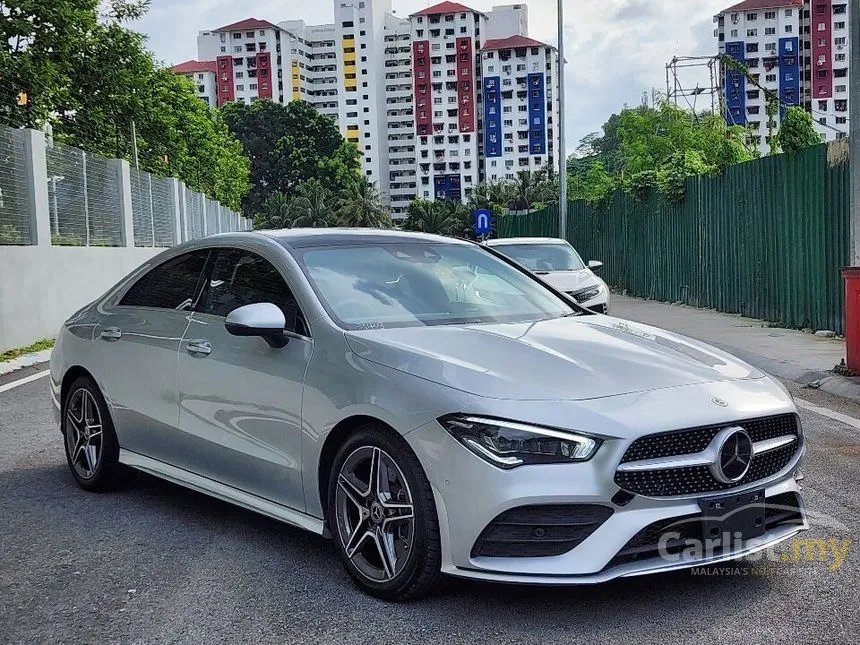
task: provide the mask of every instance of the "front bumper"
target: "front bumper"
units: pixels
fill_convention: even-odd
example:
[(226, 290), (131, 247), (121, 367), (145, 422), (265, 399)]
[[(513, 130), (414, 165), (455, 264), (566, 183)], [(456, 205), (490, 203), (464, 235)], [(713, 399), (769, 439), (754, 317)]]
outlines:
[[(480, 460), (434, 422), (405, 435), (422, 462), (433, 487), (442, 536), (443, 572), (454, 576), (514, 583), (562, 585), (599, 583), (617, 578), (708, 565), (757, 553), (792, 537), (808, 527), (795, 474), (802, 464), (805, 448), (801, 442), (795, 455), (785, 467), (771, 477), (723, 492), (681, 497), (648, 497), (640, 495), (625, 500), (615, 496), (622, 490), (613, 482), (613, 475), (630, 440), (606, 440), (592, 461), (576, 464), (527, 466), (504, 471)], [(642, 530), (664, 520), (694, 516), (702, 512), (698, 501), (704, 497), (763, 489), (766, 500), (788, 494), (796, 495), (799, 515), (793, 523), (776, 525), (757, 538), (744, 541), (732, 541), (730, 548), (719, 551), (649, 557), (630, 561), (617, 557)], [(612, 514), (587, 537), (567, 552), (556, 555), (502, 557), (477, 555), (475, 545), (484, 530), (501, 514), (520, 507), (575, 504), (599, 505), (612, 508)]]

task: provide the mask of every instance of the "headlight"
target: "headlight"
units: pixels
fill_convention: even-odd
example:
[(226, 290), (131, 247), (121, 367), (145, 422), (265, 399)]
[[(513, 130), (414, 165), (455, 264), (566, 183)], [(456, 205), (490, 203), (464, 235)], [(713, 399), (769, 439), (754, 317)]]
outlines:
[(601, 284), (597, 284), (590, 287), (573, 292), (568, 293), (579, 303), (586, 302), (600, 295), (603, 291), (603, 287)]
[(440, 424), (454, 437), (470, 450), (490, 463), (506, 470), (528, 464), (549, 464), (582, 462), (591, 458), (599, 447), (600, 439), (569, 432), (508, 421), (467, 415), (450, 415), (439, 419)]

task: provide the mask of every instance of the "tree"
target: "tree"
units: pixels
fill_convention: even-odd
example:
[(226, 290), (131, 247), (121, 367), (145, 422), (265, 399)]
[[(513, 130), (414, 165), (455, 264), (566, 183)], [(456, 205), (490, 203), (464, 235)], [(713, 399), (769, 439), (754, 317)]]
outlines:
[(227, 104), (221, 110), (223, 117), (232, 133), (242, 142), (251, 160), (251, 190), (243, 201), (247, 212), (259, 212), (271, 192), (283, 192), (288, 198), (297, 194), (299, 186), (314, 178), (335, 194), (339, 194), (360, 176), (360, 163), (357, 148), (342, 137), (334, 121), (329, 117), (322, 115), (307, 102), (297, 101), (284, 105), (267, 101), (258, 101), (249, 105), (234, 103)]
[(299, 185), (293, 197), (289, 199), (288, 218), (291, 228), (320, 228), (332, 226), (335, 222), (333, 214), (334, 210), (332, 193), (316, 178), (311, 178)]
[(452, 223), (450, 210), (446, 206), (443, 201), (433, 201), (421, 199), (416, 199), (411, 202), (408, 208), (408, 213), (403, 225), (404, 230), (444, 235), (450, 234)]
[(263, 210), (254, 216), (254, 229), (274, 229), (287, 228), (291, 225), (290, 210), (290, 202), (283, 193), (274, 192), (270, 194), (263, 206)]
[[(131, 123), (136, 123), (140, 167), (147, 171), (176, 176), (192, 188), (237, 209), (248, 187), (249, 166), (240, 144), (231, 136), (218, 116), (196, 97), (191, 83), (156, 65), (142, 35), (124, 27), (120, 22), (141, 17), (148, 7), (148, 0), (50, 0), (17, 0), (0, 4), (0, 121), (14, 127), (52, 125), (55, 140), (106, 156), (132, 158)], [(27, 93), (27, 107), (17, 106), (20, 91)]]
[(341, 204), (338, 210), (339, 224), (343, 226), (356, 227), (387, 228), (391, 227), (391, 220), (389, 215), (380, 205), (378, 192), (375, 186), (369, 183), (364, 178), (360, 177), (350, 183), (341, 198)]
[(799, 106), (793, 106), (786, 109), (777, 137), (779, 145), (785, 153), (795, 152), (801, 149), (821, 143), (821, 137), (815, 130), (811, 114)]

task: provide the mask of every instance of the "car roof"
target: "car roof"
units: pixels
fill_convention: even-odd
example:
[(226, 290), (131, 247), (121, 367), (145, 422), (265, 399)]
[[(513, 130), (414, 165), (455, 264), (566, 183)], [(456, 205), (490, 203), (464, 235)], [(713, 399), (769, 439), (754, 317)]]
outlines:
[(275, 230), (260, 230), (254, 232), (274, 239), (285, 247), (294, 248), (359, 244), (370, 243), (421, 243), (470, 244), (467, 241), (438, 235), (383, 229), (361, 228), (295, 228)]
[(516, 245), (525, 244), (568, 244), (565, 240), (559, 238), (537, 237), (518, 237), (514, 238), (505, 238), (490, 240), (486, 242), (490, 246)]

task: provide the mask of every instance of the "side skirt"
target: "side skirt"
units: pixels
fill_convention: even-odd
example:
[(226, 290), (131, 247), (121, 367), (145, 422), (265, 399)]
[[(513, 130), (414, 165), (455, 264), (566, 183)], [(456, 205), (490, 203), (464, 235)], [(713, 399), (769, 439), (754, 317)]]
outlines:
[(320, 519), (261, 498), (246, 492), (154, 459), (121, 448), (119, 456), (120, 463), (154, 476), (275, 519), (320, 535), (324, 535), (324, 522)]

